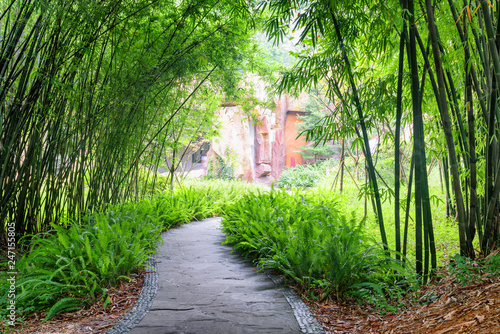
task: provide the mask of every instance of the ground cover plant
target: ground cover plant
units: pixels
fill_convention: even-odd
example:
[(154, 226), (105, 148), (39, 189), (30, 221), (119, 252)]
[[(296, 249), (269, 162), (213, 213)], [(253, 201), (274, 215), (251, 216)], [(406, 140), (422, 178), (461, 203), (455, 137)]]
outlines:
[[(61, 312), (78, 309), (93, 302), (98, 298), (107, 298), (106, 289), (121, 279), (126, 279), (129, 274), (144, 266), (157, 243), (161, 241), (160, 235), (161, 226), (155, 217), (129, 204), (125, 205), (110, 206), (107, 211), (85, 215), (80, 224), (70, 222), (65, 226), (52, 224), (53, 230), (33, 236), (30, 245), (30, 250), (17, 263), (18, 278), (16, 282), (16, 309), (22, 316), (43, 310), (47, 310), (44, 321)], [(2, 285), (1, 296), (7, 295), (6, 286)]]
[(301, 291), (306, 298), (322, 300), (354, 295), (389, 306), (386, 299), (388, 289), (394, 292), (416, 287), (413, 274), (402, 262), (394, 260), (366, 231), (364, 221), (341, 212), (338, 199), (330, 192), (312, 191), (306, 192), (294, 189), (288, 191), (272, 189), (268, 192), (259, 192), (246, 195), (239, 201), (227, 207), (223, 215), (223, 230), (227, 235), (225, 242), (233, 244), (233, 249), (239, 249), (244, 255), (253, 257), (260, 268), (278, 270)]
[[(107, 289), (123, 280), (127, 280), (129, 275), (144, 267), (150, 255), (155, 252), (155, 248), (161, 241), (161, 232), (174, 226), (216, 215), (222, 213), (226, 206), (238, 201), (247, 191), (259, 189), (257, 185), (247, 184), (236, 181), (197, 181), (192, 180), (184, 183), (173, 190), (148, 196), (138, 201), (109, 206), (107, 210), (87, 214), (80, 223), (70, 222), (63, 226), (52, 224), (52, 230), (33, 236), (29, 250), (22, 259), (17, 262), (18, 274), (16, 304), (17, 311), (24, 316), (37, 312), (44, 311), (44, 321), (59, 313), (75, 310), (94, 303), (99, 299), (104, 300), (104, 308), (108, 304)], [(6, 305), (2, 304), (0, 315), (2, 321), (7, 321)], [(0, 296), (7, 296), (8, 286), (3, 283), (0, 287)], [(2, 301), (8, 300), (2, 297)]]

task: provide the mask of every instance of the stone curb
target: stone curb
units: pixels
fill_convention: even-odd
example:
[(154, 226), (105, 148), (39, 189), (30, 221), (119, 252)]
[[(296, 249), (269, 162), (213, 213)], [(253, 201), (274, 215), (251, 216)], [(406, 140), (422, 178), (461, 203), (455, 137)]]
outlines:
[[(146, 265), (151, 268), (151, 271), (144, 274), (143, 286), (139, 297), (133, 308), (112, 328), (105, 333), (107, 334), (125, 334), (132, 330), (144, 317), (149, 311), (157, 294), (158, 286), (158, 276), (155, 256), (153, 255)], [(263, 271), (267, 276), (283, 294), (292, 308), (296, 319), (301, 329), (302, 333), (309, 334), (325, 334), (325, 332), (317, 320), (312, 314), (307, 306), (293, 289), (285, 286), (283, 277), (278, 275), (272, 274), (268, 271)]]
[(112, 328), (105, 333), (107, 334), (125, 334), (132, 330), (137, 324), (139, 324), (144, 317), (149, 311), (157, 294), (158, 286), (158, 277), (156, 260), (153, 253), (146, 265), (151, 270), (144, 274), (143, 286), (137, 301), (133, 308)]
[(294, 313), (296, 319), (301, 329), (302, 333), (309, 334), (325, 334), (325, 332), (321, 325), (313, 315), (307, 306), (297, 294), (294, 290), (284, 285), (284, 281), (283, 276), (272, 274), (268, 271), (263, 271), (268, 277), (272, 281), (283, 294), (287, 300), (291, 307)]

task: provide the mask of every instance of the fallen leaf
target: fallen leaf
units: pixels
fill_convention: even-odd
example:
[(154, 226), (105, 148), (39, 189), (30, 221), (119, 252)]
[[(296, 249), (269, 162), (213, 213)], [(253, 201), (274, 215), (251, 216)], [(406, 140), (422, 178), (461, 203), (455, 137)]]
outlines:
[(444, 320), (446, 320), (450, 321), (455, 313), (458, 311), (454, 310), (450, 312), (443, 317)]

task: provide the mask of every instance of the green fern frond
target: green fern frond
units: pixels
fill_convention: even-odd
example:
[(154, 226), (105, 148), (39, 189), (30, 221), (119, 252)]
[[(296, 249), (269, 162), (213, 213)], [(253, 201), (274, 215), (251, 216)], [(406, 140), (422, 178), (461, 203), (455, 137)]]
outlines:
[(43, 321), (44, 322), (50, 319), (56, 315), (61, 313), (73, 311), (81, 309), (83, 306), (82, 300), (73, 298), (63, 298), (53, 305), (47, 312), (47, 314)]

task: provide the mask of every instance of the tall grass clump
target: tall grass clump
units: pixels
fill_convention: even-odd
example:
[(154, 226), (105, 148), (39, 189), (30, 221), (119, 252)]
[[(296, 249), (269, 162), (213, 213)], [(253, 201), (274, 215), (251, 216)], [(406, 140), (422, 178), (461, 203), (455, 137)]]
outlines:
[(271, 189), (268, 193), (257, 192), (245, 196), (238, 202), (228, 207), (224, 215), (223, 230), (227, 235), (225, 242), (233, 245), (233, 249), (240, 249), (244, 255), (253, 257), (261, 268), (278, 270), (301, 289), (307, 298), (319, 299), (336, 298), (352, 295), (366, 299), (368, 295), (374, 300), (385, 301), (387, 289), (395, 290), (398, 286), (411, 285), (411, 275), (403, 263), (392, 259), (387, 252), (366, 233), (364, 221), (348, 217), (341, 213), (335, 197), (331, 195), (322, 196), (320, 192), (300, 192), (295, 189), (288, 191)]

